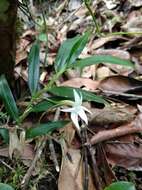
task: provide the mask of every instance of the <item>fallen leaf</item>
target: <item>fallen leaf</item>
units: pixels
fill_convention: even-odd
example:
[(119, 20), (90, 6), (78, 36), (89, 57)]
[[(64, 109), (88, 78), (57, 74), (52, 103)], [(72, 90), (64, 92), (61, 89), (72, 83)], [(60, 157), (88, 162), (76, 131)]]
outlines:
[(142, 85), (141, 81), (137, 80), (133, 78), (123, 76), (119, 75), (121, 76), (117, 75), (119, 76), (112, 76), (108, 77), (101, 81), (99, 85), (99, 89), (101, 89), (103, 91), (110, 91), (121, 92), (125, 92), (129, 90), (135, 90), (135, 88), (140, 87), (142, 86)]
[(104, 66), (100, 67), (99, 67), (96, 72), (97, 78), (99, 80), (103, 79), (111, 75), (112, 75), (112, 73), (108, 67)]
[(99, 82), (97, 81), (93, 81), (92, 79), (84, 78), (73, 78), (71, 79), (66, 81), (59, 85), (62, 86), (67, 86), (72, 87), (79, 88), (83, 87), (83, 89), (91, 91), (95, 91), (97, 88), (99, 84)]
[(12, 157), (12, 155), (16, 153), (16, 156), (18, 154), (19, 155), (20, 154), (21, 155), (23, 151), (24, 147), (25, 144), (20, 142), (20, 140), (17, 134), (17, 129), (13, 129), (15, 130), (10, 130), (9, 133), (9, 140), (10, 138), (9, 143), (9, 155), (11, 159)]
[[(74, 149), (68, 149), (68, 154), (70, 155), (71, 159), (69, 159), (69, 157), (67, 155), (63, 157), (62, 162), (62, 166), (61, 171), (59, 176), (58, 185), (58, 189), (61, 190), (83, 190), (83, 184), (82, 173), (83, 171), (81, 157), (80, 150)], [(89, 185), (88, 189), (91, 190), (95, 190), (95, 188), (92, 182), (90, 174), (89, 175)]]
[[(33, 160), (35, 155), (34, 148), (32, 145), (28, 144), (26, 145), (25, 146), (23, 152), (21, 155), (21, 159), (26, 160)], [(4, 148), (0, 148), (0, 156), (7, 157), (9, 157), (9, 151), (8, 147)]]
[[(137, 111), (137, 109), (131, 106), (123, 106), (117, 107), (109, 106), (111, 107), (106, 107), (102, 109), (93, 109), (91, 110), (92, 112), (91, 118), (89, 124), (90, 128), (93, 128), (93, 126), (107, 126), (111, 124), (115, 125), (119, 125), (130, 122), (131, 121), (135, 118), (135, 115)], [(94, 128), (95, 130), (95, 127)]]
[(121, 37), (122, 36), (108, 36), (106, 37), (101, 37), (97, 39), (92, 42), (92, 46), (90, 43), (90, 48), (93, 50), (97, 49), (109, 42), (112, 42), (113, 44), (113, 41), (120, 39), (120, 40), (125, 38)]
[(112, 49), (99, 49), (95, 51), (95, 54), (102, 55), (110, 55), (118, 57), (122, 59), (130, 60), (128, 59), (130, 59), (130, 55), (128, 51), (124, 50)]
[(108, 161), (108, 162), (114, 166), (121, 166), (127, 169), (131, 170), (142, 171), (142, 145), (140, 144), (138, 145), (130, 143), (115, 143), (115, 142), (112, 144), (108, 144), (104, 145), (104, 147)]

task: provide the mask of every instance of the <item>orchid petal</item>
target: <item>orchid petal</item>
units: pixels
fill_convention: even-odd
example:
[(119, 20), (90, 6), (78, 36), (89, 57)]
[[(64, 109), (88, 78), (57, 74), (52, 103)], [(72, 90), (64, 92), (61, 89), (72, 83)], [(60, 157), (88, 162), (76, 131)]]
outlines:
[(92, 114), (92, 112), (85, 107), (83, 106), (81, 106), (83, 110), (84, 110), (89, 113)]
[(76, 128), (80, 131), (80, 128), (78, 120), (78, 115), (77, 114), (72, 112), (71, 114), (71, 118)]
[(75, 110), (75, 108), (73, 107), (71, 108), (60, 109), (62, 110), (60, 111), (67, 112), (74, 112)]
[(88, 121), (87, 116), (84, 110), (82, 109), (81, 108), (79, 112), (78, 113), (78, 114), (83, 121), (87, 124), (88, 124)]
[(74, 88), (73, 93), (74, 93), (75, 105), (81, 105), (82, 103), (82, 97), (80, 93), (78, 93)]

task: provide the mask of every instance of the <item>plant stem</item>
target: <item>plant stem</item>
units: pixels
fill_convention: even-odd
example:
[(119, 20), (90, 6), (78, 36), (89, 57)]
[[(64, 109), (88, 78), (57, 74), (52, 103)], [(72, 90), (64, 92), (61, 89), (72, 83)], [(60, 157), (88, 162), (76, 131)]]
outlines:
[(98, 24), (96, 20), (96, 18), (93, 12), (92, 13), (92, 9), (90, 7), (88, 0), (84, 0), (85, 5), (89, 12), (92, 17), (93, 20), (96, 28), (96, 32), (99, 36), (101, 32), (100, 31), (99, 25)]
[(142, 35), (142, 31), (137, 31), (139, 32), (114, 32), (105, 34), (105, 36), (109, 36), (118, 35)]
[(64, 70), (62, 70), (57, 73), (53, 75), (52, 80), (50, 80), (50, 81), (44, 88), (40, 90), (32, 97), (30, 102), (29, 103), (29, 104), (23, 113), (19, 118), (17, 122), (19, 125), (23, 122), (23, 121), (29, 114), (30, 112), (31, 114), (33, 104), (39, 100), (43, 94), (47, 92), (54, 84), (61, 75), (62, 73), (63, 75)]

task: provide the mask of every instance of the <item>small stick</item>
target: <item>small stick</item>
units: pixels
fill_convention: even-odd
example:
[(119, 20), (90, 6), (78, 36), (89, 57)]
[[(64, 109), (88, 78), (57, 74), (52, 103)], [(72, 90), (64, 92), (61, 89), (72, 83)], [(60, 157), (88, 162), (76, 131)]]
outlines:
[[(57, 172), (61, 171), (60, 170), (59, 164), (57, 158), (55, 150), (54, 145), (52, 138), (49, 138), (49, 147), (51, 154), (51, 156), (53, 160), (54, 165)], [(60, 109), (59, 107), (56, 111), (54, 118), (54, 121), (57, 121), (60, 115)]]
[[(46, 142), (48, 138), (48, 136), (46, 137), (44, 137), (39, 143), (35, 156), (31, 164), (31, 165), (27, 171), (27, 172), (23, 178), (22, 182), (21, 183), (21, 188), (22, 190), (26, 190), (27, 188), (27, 186), (31, 177), (32, 173), (32, 172), (34, 169), (38, 160), (39, 159), (42, 152), (46, 144)], [(58, 119), (59, 116), (59, 112), (60, 113), (58, 109), (57, 109), (54, 117), (54, 121)]]
[(45, 146), (46, 142), (46, 138), (43, 138), (39, 143), (39, 145), (34, 158), (32, 162), (30, 167), (29, 168), (27, 172), (23, 178), (23, 179), (21, 183), (21, 188), (22, 190), (26, 190), (27, 188), (27, 186), (31, 177), (32, 173), (32, 171), (33, 171), (38, 160), (39, 159), (42, 152)]
[(116, 91), (104, 90), (103, 89), (103, 93), (114, 95), (123, 96), (131, 98), (136, 98), (134, 99), (138, 98), (136, 99), (142, 99), (142, 95), (138, 95), (134, 94), (126, 93)]
[[(84, 166), (84, 173), (83, 188), (84, 190), (88, 190), (89, 178), (89, 172), (88, 163), (87, 148), (86, 146), (83, 146), (83, 156)], [(82, 145), (84, 145), (85, 142), (87, 142), (87, 130), (85, 126), (83, 127), (81, 133), (82, 131), (82, 140), (81, 138), (82, 142)]]
[[(129, 134), (137, 133), (142, 132), (142, 127), (140, 126), (131, 125), (133, 124), (131, 122), (130, 124), (116, 128), (114, 129), (101, 131), (97, 133), (97, 134), (92, 137), (89, 143), (89, 144), (93, 145), (104, 141), (110, 140), (110, 139), (122, 136)], [(87, 142), (86, 145), (88, 144)]]
[(93, 152), (91, 144), (90, 143), (87, 147), (90, 155), (91, 157), (92, 165), (93, 169), (93, 173), (95, 186), (97, 190), (102, 190), (101, 184), (99, 179), (98, 170), (98, 169), (95, 156)]
[(0, 162), (5, 166), (12, 171), (15, 171), (14, 168), (13, 168), (10, 166), (5, 162), (1, 159), (0, 158)]
[(79, 7), (68, 16), (59, 26), (58, 25), (56, 31), (57, 29), (57, 31), (61, 29), (66, 22), (70, 20), (73, 16), (73, 14), (74, 16), (76, 12), (77, 13), (82, 7), (82, 5)]

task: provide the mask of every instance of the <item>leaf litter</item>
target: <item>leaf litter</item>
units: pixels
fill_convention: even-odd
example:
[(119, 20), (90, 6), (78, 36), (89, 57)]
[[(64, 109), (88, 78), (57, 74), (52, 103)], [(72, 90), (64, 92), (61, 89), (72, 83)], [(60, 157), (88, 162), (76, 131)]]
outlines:
[[(128, 68), (121, 66), (103, 63), (95, 66), (89, 66), (80, 71), (70, 69), (60, 80), (55, 82), (59, 86), (66, 86), (84, 89), (105, 97), (109, 101), (110, 105), (105, 107), (99, 104), (92, 102), (88, 104), (93, 115), (89, 123), (88, 128), (87, 141), (83, 144), (90, 142), (96, 145), (91, 147), (92, 160), (88, 150), (86, 155), (83, 159), (82, 155), (87, 150), (83, 150), (81, 141), (71, 125), (70, 130), (60, 129), (50, 134), (54, 140), (55, 147), (57, 146), (56, 153), (61, 166), (59, 177), (57, 173), (54, 169), (54, 165), (48, 149), (46, 148), (41, 157), (39, 169), (41, 171), (46, 164), (50, 163), (51, 167), (47, 168), (55, 177), (55, 181), (58, 181), (58, 189), (83, 189), (83, 184), (84, 166), (88, 166), (89, 190), (100, 189), (96, 186), (97, 176), (98, 174), (102, 189), (114, 180), (121, 179), (121, 170), (124, 169), (124, 176), (126, 180), (130, 179), (126, 172), (130, 171), (135, 175), (137, 175), (136, 171), (142, 172), (141, 132), (142, 130), (141, 123), (141, 93), (142, 89), (141, 82), (141, 50), (142, 46), (141, 41), (141, 24), (142, 26), (141, 12), (142, 4), (140, 0), (130, 1), (132, 0), (122, 1), (112, 0), (108, 1), (102, 0), (92, 2), (91, 8), (94, 12), (102, 34), (101, 36), (96, 34), (94, 28), (92, 37), (85, 49), (80, 56), (79, 59), (95, 55), (112, 55), (127, 60), (132, 60), (136, 68)], [(72, 0), (70, 1), (59, 1), (55, 2), (51, 1), (51, 4), (41, 3), (39, 7), (36, 3), (32, 5), (31, 10), (37, 22), (37, 17), (42, 15), (41, 11), (45, 7), (45, 13), (48, 12), (47, 22), (48, 42), (48, 50), (46, 53), (46, 42), (41, 42), (42, 52), (40, 53), (41, 83), (43, 85), (47, 84), (52, 75), (55, 57), (60, 46), (65, 39), (74, 37), (78, 34), (83, 34), (89, 27), (94, 25), (92, 18), (85, 6), (80, 0)], [(41, 33), (41, 27), (32, 27), (32, 23), (20, 11), (19, 16), (24, 23), (24, 31), (18, 43), (17, 48), (15, 72), (16, 78), (20, 83), (22, 104), (21, 106), (22, 110), (29, 95), (27, 88), (28, 77), (27, 58), (31, 46), (35, 40), (37, 34)], [(26, 141), (25, 149), (21, 154), (21, 160), (33, 160), (35, 157), (35, 151), (37, 147), (37, 142), (31, 141)], [(32, 115), (27, 119), (33, 122), (41, 120), (45, 122), (53, 119), (53, 112), (41, 115)], [(61, 152), (59, 147), (60, 141), (64, 135), (71, 140), (65, 141), (66, 149), (65, 153)], [(0, 151), (1, 157), (8, 157), (8, 147), (1, 146)], [(19, 150), (19, 133), (15, 140), (17, 144), (13, 144), (10, 155), (14, 152), (14, 148)], [(137, 189), (141, 189), (142, 184), (137, 177), (133, 177), (133, 181), (136, 185)], [(40, 175), (35, 184), (41, 184), (37, 189), (42, 189), (42, 184), (40, 183)], [(42, 183), (48, 184), (46, 180), (48, 176), (43, 174), (43, 179)], [(91, 159), (90, 163), (83, 160), (85, 158)], [(47, 54), (47, 65), (43, 64)], [(26, 99), (22, 97), (23, 90), (26, 95)], [(66, 113), (61, 117), (69, 118)], [(94, 171), (95, 166), (97, 169), (97, 175)], [(42, 27), (42, 20), (38, 19)], [(34, 144), (35, 150), (30, 147)], [(102, 169), (99, 167), (103, 162)], [(102, 175), (101, 170), (105, 171)], [(138, 109), (137, 103), (140, 105)], [(120, 107), (115, 106), (120, 104)], [(93, 181), (92, 176), (95, 176)]]

